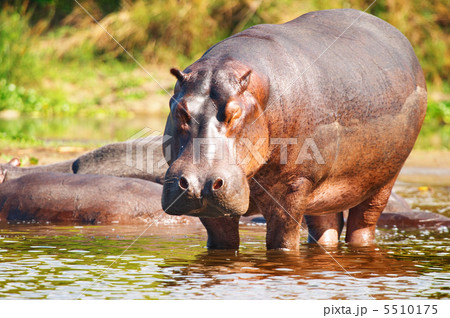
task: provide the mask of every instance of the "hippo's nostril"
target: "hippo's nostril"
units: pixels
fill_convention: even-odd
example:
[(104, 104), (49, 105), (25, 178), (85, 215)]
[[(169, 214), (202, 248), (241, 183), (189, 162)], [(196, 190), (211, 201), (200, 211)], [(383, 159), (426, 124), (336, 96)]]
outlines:
[(189, 186), (189, 183), (185, 177), (180, 177), (179, 182), (178, 181), (179, 187), (183, 190), (187, 190)]
[(219, 178), (217, 178), (214, 182), (212, 186), (212, 189), (215, 191), (219, 190), (223, 185), (224, 183), (223, 178), (222, 180), (219, 176)]

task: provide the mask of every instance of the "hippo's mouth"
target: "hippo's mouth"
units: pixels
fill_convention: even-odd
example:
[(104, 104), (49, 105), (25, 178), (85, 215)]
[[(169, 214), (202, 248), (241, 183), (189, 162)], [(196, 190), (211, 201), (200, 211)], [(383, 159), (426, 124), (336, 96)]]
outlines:
[(201, 217), (229, 217), (240, 216), (243, 215), (232, 210), (231, 212), (226, 210), (220, 206), (215, 205), (213, 202), (208, 202), (208, 200), (203, 200), (204, 204), (203, 204), (202, 208), (195, 211), (190, 212), (188, 215), (192, 216)]
[(211, 218), (220, 217), (230, 217), (239, 216), (243, 215), (234, 211), (228, 211), (221, 207), (216, 205), (212, 202), (207, 200), (206, 198), (202, 198), (200, 207), (189, 210), (173, 207), (167, 209), (166, 213), (172, 215), (184, 215), (196, 217), (213, 217)]

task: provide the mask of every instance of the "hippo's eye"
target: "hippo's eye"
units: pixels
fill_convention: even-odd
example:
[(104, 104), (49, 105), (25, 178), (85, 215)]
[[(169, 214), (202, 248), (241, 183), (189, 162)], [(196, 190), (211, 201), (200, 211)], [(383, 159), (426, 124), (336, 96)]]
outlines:
[(189, 111), (188, 111), (186, 103), (182, 101), (179, 102), (175, 101), (176, 105), (175, 103), (173, 110), (172, 115), (176, 123), (177, 129), (181, 132), (186, 131), (189, 129), (189, 125), (191, 118)]
[(190, 115), (186, 108), (178, 106), (175, 110), (174, 116), (177, 124), (178, 129), (183, 133), (183, 132), (187, 132), (189, 129), (189, 124), (191, 120), (191, 116)]
[(175, 113), (175, 117), (179, 125), (188, 125), (190, 121), (190, 115), (183, 109), (177, 108)]
[(211, 99), (216, 103), (218, 103), (220, 100), (222, 95), (217, 88), (213, 87), (210, 90), (210, 94), (209, 94)]

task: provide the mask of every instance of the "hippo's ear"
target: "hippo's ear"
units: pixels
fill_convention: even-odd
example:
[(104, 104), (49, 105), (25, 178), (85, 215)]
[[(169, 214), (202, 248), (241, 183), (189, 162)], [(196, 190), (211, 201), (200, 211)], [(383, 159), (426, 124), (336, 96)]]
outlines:
[(176, 68), (171, 68), (170, 71), (171, 74), (175, 76), (178, 80), (178, 81), (183, 82), (185, 80), (187, 80), (188, 76), (187, 74)]
[(244, 75), (240, 77), (239, 81), (240, 87), (240, 93), (246, 90), (249, 84), (250, 80), (251, 72), (253, 71), (249, 70), (244, 74)]

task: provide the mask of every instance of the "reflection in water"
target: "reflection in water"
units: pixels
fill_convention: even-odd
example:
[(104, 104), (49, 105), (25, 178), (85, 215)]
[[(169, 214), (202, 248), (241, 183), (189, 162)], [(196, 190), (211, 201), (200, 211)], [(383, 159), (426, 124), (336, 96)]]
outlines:
[[(443, 230), (410, 232), (391, 230), (380, 230), (378, 234), (378, 247), (355, 249), (343, 244), (327, 252), (317, 246), (303, 243), (299, 252), (266, 251), (264, 244), (265, 226), (242, 226), (243, 239), (240, 251), (209, 251), (205, 249), (205, 231), (200, 227), (181, 225), (150, 228), (126, 253), (104, 272), (145, 228), (113, 226), (62, 227), (52, 226), (13, 225), (0, 229), (0, 298), (23, 298), (72, 299), (79, 298), (94, 299), (371, 299), (448, 298), (449, 262), (449, 234)], [(96, 283), (96, 278), (103, 273)]]
[[(166, 269), (171, 268), (170, 276), (176, 277), (177, 284), (169, 284), (177, 287), (196, 286), (195, 297), (208, 298), (212, 295), (221, 298), (279, 298), (326, 299), (330, 298), (345, 299), (398, 298), (400, 285), (407, 284), (403, 288), (417, 280), (420, 275), (413, 261), (394, 258), (378, 247), (351, 249), (343, 245), (331, 251), (325, 251), (319, 246), (304, 244), (299, 252), (265, 251), (247, 253), (236, 253), (232, 251), (207, 251), (197, 254), (194, 260), (182, 266), (179, 259), (166, 259), (162, 267)], [(405, 295), (406, 299), (412, 295)], [(202, 281), (197, 280), (201, 277)]]
[[(343, 246), (326, 251), (320, 247), (309, 244), (304, 244), (299, 252), (271, 251), (256, 253), (236, 253), (232, 251), (206, 251), (197, 255), (194, 261), (184, 268), (183, 273), (187, 276), (191, 274), (216, 275), (226, 272), (230, 273), (253, 274), (257, 273), (263, 276), (271, 275), (278, 276), (294, 276), (309, 279), (317, 278), (317, 275), (322, 276), (324, 272), (335, 272), (340, 275), (347, 275), (349, 279), (362, 279), (376, 276), (395, 275), (399, 276), (406, 275), (414, 268), (414, 263), (389, 257), (386, 253), (375, 247), (352, 250)], [(170, 265), (170, 260), (166, 258), (165, 264)]]

